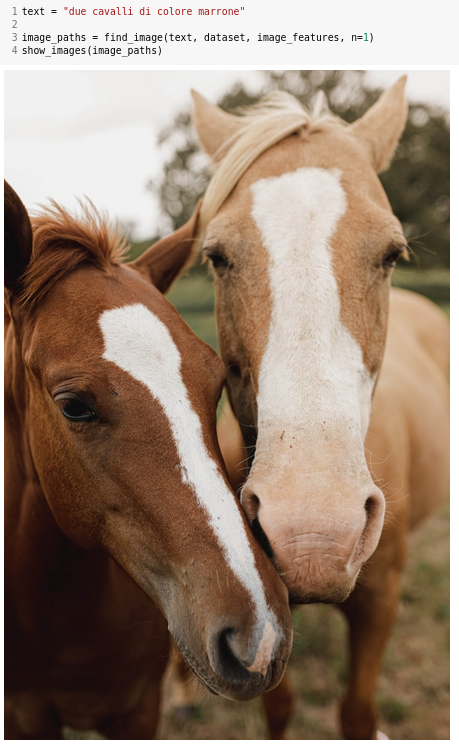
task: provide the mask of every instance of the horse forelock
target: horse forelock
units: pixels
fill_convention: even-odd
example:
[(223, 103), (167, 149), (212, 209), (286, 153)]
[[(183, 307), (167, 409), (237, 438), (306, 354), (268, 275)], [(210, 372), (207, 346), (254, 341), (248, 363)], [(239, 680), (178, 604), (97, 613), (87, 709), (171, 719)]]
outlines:
[(97, 210), (88, 198), (86, 201), (80, 201), (81, 215), (74, 215), (53, 200), (31, 219), (33, 232), (33, 250), (31, 260), (22, 279), (22, 292), (20, 298), (22, 305), (29, 310), (33, 310), (57, 282), (83, 264), (90, 264), (108, 273), (121, 264), (129, 247), (127, 241), (119, 235), (117, 228), (110, 224), (106, 216)]
[(241, 124), (234, 134), (224, 143), (214, 156), (217, 166), (204, 196), (200, 211), (200, 230), (202, 236), (210, 222), (240, 179), (257, 158), (278, 142), (302, 129), (306, 129), (310, 133), (325, 129), (345, 126), (345, 122), (338, 117), (330, 113), (324, 103), (323, 97), (319, 97), (310, 112), (292, 95), (282, 91), (275, 91), (250, 108), (241, 109)]

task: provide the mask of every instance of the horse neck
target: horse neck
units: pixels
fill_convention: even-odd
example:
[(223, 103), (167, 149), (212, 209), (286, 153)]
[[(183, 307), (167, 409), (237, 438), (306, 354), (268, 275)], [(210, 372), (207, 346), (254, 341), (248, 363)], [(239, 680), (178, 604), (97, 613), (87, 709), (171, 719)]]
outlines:
[(5, 535), (8, 543), (15, 543), (23, 537), (33, 546), (37, 541), (42, 541), (44, 532), (49, 543), (49, 549), (56, 541), (60, 533), (47, 505), (31, 453), (27, 427), (27, 418), (28, 394), (25, 370), (18, 343), (14, 335), (13, 328), (10, 324), (6, 329), (5, 342)]

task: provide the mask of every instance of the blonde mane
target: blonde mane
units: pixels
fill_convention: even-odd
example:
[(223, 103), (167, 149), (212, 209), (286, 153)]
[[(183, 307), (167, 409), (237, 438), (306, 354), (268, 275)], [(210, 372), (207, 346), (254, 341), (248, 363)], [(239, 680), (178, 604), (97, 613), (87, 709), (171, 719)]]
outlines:
[(283, 139), (303, 128), (307, 128), (311, 132), (319, 130), (324, 126), (343, 126), (344, 122), (330, 113), (327, 106), (324, 94), (320, 93), (311, 112), (307, 111), (296, 98), (286, 92), (276, 91), (267, 96), (254, 106), (243, 111), (238, 129), (222, 146), (214, 155), (217, 167), (205, 193), (200, 211), (200, 231), (202, 235), (209, 223), (244, 173), (261, 154)]

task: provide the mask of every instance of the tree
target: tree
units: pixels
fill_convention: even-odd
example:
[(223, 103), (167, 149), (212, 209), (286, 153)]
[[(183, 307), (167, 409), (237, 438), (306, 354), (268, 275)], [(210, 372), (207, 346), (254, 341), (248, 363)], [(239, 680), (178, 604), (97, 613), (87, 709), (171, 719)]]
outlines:
[[(381, 179), (388, 195), (394, 212), (401, 221), (414, 252), (414, 266), (424, 268), (449, 266), (449, 127), (447, 117), (441, 109), (422, 103), (411, 105), (407, 125), (390, 170), (381, 175)], [(364, 71), (265, 71), (263, 87), (255, 95), (248, 92), (241, 83), (234, 86), (218, 103), (224, 109), (231, 112), (253, 103), (268, 92), (276, 89), (289, 91), (304, 104), (310, 104), (318, 90), (324, 90), (332, 111), (350, 123), (360, 117), (382, 92), (368, 88)], [(175, 229), (185, 222), (191, 214), (197, 201), (205, 190), (209, 179), (208, 158), (200, 151), (188, 112), (182, 112), (159, 136), (159, 145), (172, 153), (165, 164), (164, 176), (159, 187), (149, 186), (158, 196), (164, 217), (163, 229)]]

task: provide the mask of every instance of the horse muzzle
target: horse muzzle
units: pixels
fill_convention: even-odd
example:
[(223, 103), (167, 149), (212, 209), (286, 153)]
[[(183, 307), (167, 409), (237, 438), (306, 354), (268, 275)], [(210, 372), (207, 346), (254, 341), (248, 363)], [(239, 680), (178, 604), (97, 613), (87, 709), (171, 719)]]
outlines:
[(252, 634), (247, 634), (245, 630), (234, 625), (223, 623), (210, 634), (207, 643), (207, 666), (196, 660), (187, 650), (181, 650), (189, 665), (207, 688), (212, 692), (230, 699), (240, 701), (249, 700), (276, 686), (282, 678), (291, 650), (292, 636), (291, 629), (281, 629), (273, 619), (265, 622), (264, 627), (261, 623)]
[(321, 490), (305, 494), (299, 499), (294, 499), (278, 490), (276, 496), (264, 489), (262, 483), (249, 478), (242, 492), (242, 504), (258, 538), (275, 565), (288, 590), (290, 603), (341, 602), (346, 599), (353, 588), (361, 568), (373, 553), (378, 544), (384, 520), (385, 501), (381, 491), (370, 482), (362, 489), (350, 489), (349, 485), (342, 486), (337, 501), (327, 500)]

